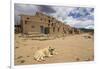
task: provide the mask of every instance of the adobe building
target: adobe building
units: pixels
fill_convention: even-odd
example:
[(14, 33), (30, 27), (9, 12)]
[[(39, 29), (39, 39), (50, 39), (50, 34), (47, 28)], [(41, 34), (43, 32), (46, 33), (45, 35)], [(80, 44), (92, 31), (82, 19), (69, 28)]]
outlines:
[(21, 26), (21, 31), (23, 34), (36, 33), (51, 35), (60, 35), (67, 34), (65, 35), (70, 34), (74, 34), (74, 29), (68, 25), (65, 24), (53, 17), (46, 15), (42, 13), (37, 12), (34, 16), (28, 15), (20, 15), (21, 19), (21, 24), (20, 22)]

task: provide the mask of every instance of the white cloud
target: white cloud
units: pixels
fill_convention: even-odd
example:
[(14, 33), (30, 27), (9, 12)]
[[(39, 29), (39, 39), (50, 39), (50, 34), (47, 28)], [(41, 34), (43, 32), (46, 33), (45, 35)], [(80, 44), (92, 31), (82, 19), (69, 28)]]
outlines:
[(64, 22), (64, 20), (66, 20), (68, 15), (70, 12), (71, 11), (75, 8), (73, 8), (69, 7), (71, 8), (67, 7), (62, 6), (64, 7), (54, 6), (52, 7), (55, 11), (56, 9), (56, 13), (51, 13), (50, 15), (57, 18), (59, 20)]
[(91, 20), (82, 21), (80, 20), (71, 20), (73, 21), (69, 24), (72, 26), (78, 28), (86, 28), (90, 26), (93, 27), (94, 25), (93, 21)]

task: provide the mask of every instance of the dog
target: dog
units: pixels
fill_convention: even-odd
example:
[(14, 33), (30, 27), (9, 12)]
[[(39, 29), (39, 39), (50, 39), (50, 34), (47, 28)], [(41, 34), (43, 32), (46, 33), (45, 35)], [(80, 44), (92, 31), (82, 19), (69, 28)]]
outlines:
[(47, 57), (50, 57), (58, 53), (55, 52), (55, 48), (53, 48), (49, 46), (49, 47), (43, 49), (37, 50), (34, 54), (34, 59), (38, 61), (46, 60), (43, 58)]

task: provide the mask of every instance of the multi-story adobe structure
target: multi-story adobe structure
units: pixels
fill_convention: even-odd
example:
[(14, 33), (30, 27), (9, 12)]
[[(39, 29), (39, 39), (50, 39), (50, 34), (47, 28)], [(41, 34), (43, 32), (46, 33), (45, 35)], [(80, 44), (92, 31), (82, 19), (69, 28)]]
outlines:
[(60, 35), (67, 34), (65, 35), (69, 34), (73, 34), (76, 32), (74, 31), (75, 29), (66, 24), (63, 23), (55, 18), (51, 16), (46, 15), (42, 13), (37, 12), (34, 16), (28, 15), (20, 15), (21, 19), (20, 20), (21, 24), (20, 22), (21, 26), (21, 30), (23, 34), (29, 34), (30, 32), (33, 33), (39, 33), (51, 35)]

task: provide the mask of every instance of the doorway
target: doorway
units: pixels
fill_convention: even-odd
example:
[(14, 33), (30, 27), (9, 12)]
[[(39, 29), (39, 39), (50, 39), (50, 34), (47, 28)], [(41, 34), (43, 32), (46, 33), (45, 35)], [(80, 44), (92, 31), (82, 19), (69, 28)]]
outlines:
[(44, 33), (44, 27), (42, 26), (40, 26), (41, 33)]
[(44, 34), (49, 34), (49, 27), (45, 27), (44, 32)]

